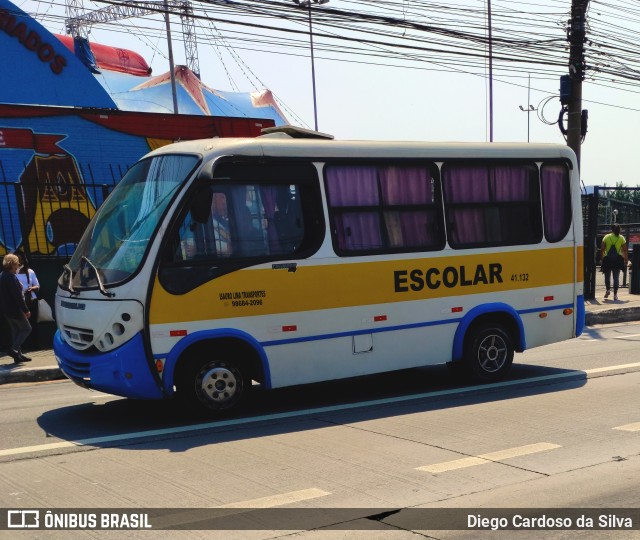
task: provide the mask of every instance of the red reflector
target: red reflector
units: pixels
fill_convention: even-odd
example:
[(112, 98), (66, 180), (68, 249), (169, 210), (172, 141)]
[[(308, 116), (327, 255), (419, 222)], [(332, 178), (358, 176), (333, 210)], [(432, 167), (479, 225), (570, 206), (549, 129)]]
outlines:
[(554, 296), (545, 296), (544, 299), (545, 303), (546, 301), (550, 301), (554, 300)]
[(386, 321), (387, 320), (387, 316), (385, 315), (380, 315), (378, 316), (374, 316), (374, 322)]
[(450, 310), (454, 313), (461, 312), (463, 311), (463, 307), (454, 307)]
[(295, 325), (291, 325), (287, 326), (283, 326), (282, 329), (283, 332), (292, 332), (297, 331), (297, 326)]
[(187, 330), (171, 330), (170, 333), (170, 337), (177, 337), (186, 336), (187, 334)]

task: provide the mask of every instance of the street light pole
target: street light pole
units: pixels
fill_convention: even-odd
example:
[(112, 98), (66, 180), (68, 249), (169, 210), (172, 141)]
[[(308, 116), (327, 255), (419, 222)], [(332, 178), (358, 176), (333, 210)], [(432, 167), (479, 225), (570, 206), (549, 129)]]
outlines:
[(297, 4), (301, 6), (306, 6), (308, 10), (309, 31), (310, 47), (311, 68), (312, 80), (313, 106), (314, 112), (314, 121), (315, 131), (318, 131), (317, 104), (315, 77), (315, 69), (314, 54), (313, 41), (312, 18), (312, 11), (311, 7), (313, 3), (321, 5), (329, 2), (329, 0), (292, 0)]
[(534, 106), (530, 104), (530, 95), (531, 89), (530, 78), (530, 74), (528, 77), (528, 95), (527, 106), (526, 108), (520, 105), (519, 107), (521, 111), (527, 112), (527, 142), (530, 142), (530, 113), (538, 110)]

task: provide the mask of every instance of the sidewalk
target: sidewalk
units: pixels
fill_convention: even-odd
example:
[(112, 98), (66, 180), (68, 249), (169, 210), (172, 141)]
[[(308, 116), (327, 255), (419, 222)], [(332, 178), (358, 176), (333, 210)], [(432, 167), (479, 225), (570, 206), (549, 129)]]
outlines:
[[(32, 360), (32, 362), (16, 365), (10, 357), (6, 356), (4, 352), (0, 352), (0, 384), (47, 381), (65, 379), (58, 367), (52, 349), (26, 353)], [(597, 324), (609, 324), (640, 320), (640, 295), (630, 295), (627, 289), (621, 288), (619, 292), (619, 300), (615, 302), (611, 300), (603, 300), (604, 292), (604, 285), (599, 278), (596, 289), (596, 300), (586, 301), (586, 323), (588, 327)]]

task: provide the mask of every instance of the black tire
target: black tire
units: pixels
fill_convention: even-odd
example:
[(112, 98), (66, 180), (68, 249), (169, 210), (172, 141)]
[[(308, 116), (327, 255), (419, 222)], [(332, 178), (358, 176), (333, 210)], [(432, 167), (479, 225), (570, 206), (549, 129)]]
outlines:
[(242, 369), (233, 361), (217, 359), (211, 360), (192, 360), (182, 374), (177, 382), (177, 394), (186, 405), (200, 412), (211, 413), (217, 413), (234, 410), (239, 406), (251, 384), (250, 380)]
[(503, 379), (507, 374), (512, 364), (514, 356), (514, 348), (511, 336), (500, 324), (485, 324), (471, 330), (465, 341), (464, 358), (464, 364), (468, 375), (478, 382), (491, 382)]

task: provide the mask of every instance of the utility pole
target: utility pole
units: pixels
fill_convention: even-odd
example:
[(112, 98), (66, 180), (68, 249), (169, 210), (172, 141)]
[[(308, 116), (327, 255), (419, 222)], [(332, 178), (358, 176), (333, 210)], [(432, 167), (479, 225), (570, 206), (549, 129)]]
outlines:
[(492, 41), (492, 24), (491, 1), (487, 0), (487, 14), (488, 36), (488, 51), (489, 73), (489, 138), (490, 142), (493, 142), (493, 133), (494, 129), (493, 122), (493, 64)]
[(581, 149), (581, 143), (587, 127), (583, 125), (582, 110), (582, 83), (585, 78), (585, 63), (584, 44), (586, 40), (586, 13), (589, 0), (572, 0), (571, 15), (568, 31), (568, 40), (570, 45), (569, 66), (569, 77), (571, 81), (571, 87), (569, 99), (567, 105), (567, 145), (574, 150), (577, 157), (578, 165), (580, 165)]
[(175, 69), (172, 46), (172, 41), (171, 36), (168, 0), (164, 0), (164, 6), (165, 14), (164, 12), (168, 46), (168, 52), (170, 68), (170, 78), (172, 91), (173, 109), (175, 114), (179, 113), (177, 98), (175, 75)]

